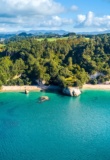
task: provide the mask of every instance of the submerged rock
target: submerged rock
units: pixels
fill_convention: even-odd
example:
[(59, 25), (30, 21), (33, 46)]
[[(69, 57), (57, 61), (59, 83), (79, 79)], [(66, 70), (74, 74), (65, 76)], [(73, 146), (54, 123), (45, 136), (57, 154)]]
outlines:
[(47, 96), (42, 96), (39, 98), (39, 102), (43, 102), (49, 100), (49, 97)]
[(63, 93), (69, 96), (79, 96), (81, 93), (80, 89), (75, 87), (68, 87), (63, 89)]

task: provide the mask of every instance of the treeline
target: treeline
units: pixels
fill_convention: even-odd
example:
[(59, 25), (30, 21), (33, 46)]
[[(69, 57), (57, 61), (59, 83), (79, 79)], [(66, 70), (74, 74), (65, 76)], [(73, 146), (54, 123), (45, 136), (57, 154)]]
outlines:
[[(77, 86), (81, 87), (85, 83), (101, 83), (110, 79), (110, 35), (97, 35), (99, 36), (94, 36), (90, 38), (85, 38), (83, 35), (73, 39), (69, 38), (66, 40), (58, 40), (50, 42), (46, 39), (41, 41), (38, 41), (34, 38), (20, 39), (20, 38), (13, 41), (9, 41), (5, 44), (5, 48), (0, 52), (0, 85), (17, 85), (36, 84), (38, 79), (45, 82), (47, 84), (52, 84), (62, 86)], [(95, 79), (90, 79), (89, 75), (96, 73), (97, 72), (103, 73)]]

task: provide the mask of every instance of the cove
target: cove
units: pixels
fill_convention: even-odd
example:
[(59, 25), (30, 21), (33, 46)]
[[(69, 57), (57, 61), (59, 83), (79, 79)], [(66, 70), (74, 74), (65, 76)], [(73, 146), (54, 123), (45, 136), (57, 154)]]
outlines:
[[(87, 90), (83, 90), (83, 93), (78, 97), (71, 97), (65, 96), (55, 93), (35, 92), (31, 92), (27, 95), (17, 92), (8, 92), (0, 93), (0, 160), (110, 160), (110, 151), (109, 153), (110, 145), (110, 91)], [(41, 96), (47, 96), (51, 99), (42, 103), (38, 103), (38, 98)]]

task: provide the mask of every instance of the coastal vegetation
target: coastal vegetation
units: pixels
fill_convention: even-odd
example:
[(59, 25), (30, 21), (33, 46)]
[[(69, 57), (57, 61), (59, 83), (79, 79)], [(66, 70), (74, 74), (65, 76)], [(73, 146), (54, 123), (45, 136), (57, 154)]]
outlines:
[[(20, 37), (10, 39), (3, 44), (0, 45), (0, 86), (5, 85), (30, 85), (37, 84), (37, 80), (44, 81), (46, 85), (51, 84), (57, 85), (62, 87), (73, 86), (77, 86), (82, 87), (83, 84), (88, 83), (94, 84), (101, 83), (106, 82), (104, 81), (109, 81), (110, 77), (110, 37), (109, 33), (104, 35), (88, 36), (79, 36), (73, 35), (75, 37), (69, 36), (62, 38), (57, 38), (59, 39), (53, 37), (51, 41), (45, 38), (40, 40), (33, 37), (22, 38)], [(97, 73), (101, 73), (93, 79), (89, 77)]]

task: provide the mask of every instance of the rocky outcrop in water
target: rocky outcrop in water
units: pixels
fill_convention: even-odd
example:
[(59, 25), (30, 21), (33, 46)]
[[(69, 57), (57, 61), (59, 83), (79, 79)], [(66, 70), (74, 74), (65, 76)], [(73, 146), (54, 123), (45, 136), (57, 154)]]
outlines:
[(47, 96), (42, 96), (39, 98), (39, 102), (43, 102), (49, 100), (49, 97)]
[(25, 90), (25, 94), (28, 94), (29, 92), (26, 88)]
[(63, 94), (70, 96), (79, 96), (81, 93), (80, 89), (75, 87), (68, 87), (63, 89)]

